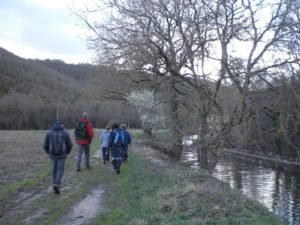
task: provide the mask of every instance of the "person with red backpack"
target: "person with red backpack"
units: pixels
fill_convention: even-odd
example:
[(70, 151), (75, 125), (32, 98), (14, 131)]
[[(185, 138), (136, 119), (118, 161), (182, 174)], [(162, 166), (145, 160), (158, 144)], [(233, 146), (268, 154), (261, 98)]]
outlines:
[(90, 145), (94, 136), (93, 126), (91, 122), (89, 121), (87, 112), (84, 112), (80, 120), (77, 124), (77, 126), (74, 132), (76, 140), (76, 142), (79, 146), (79, 150), (76, 163), (76, 171), (81, 171), (81, 159), (83, 154), (84, 154), (85, 160), (85, 166), (87, 169), (91, 169), (90, 162)]
[(73, 146), (70, 136), (67, 130), (66, 129), (65, 130), (61, 121), (57, 119), (53, 125), (52, 129), (48, 130), (47, 134), (46, 135), (43, 147), (46, 152), (49, 156), (52, 162), (52, 173), (53, 189), (55, 194), (60, 194), (60, 187), (61, 183), (64, 173), (65, 161)]

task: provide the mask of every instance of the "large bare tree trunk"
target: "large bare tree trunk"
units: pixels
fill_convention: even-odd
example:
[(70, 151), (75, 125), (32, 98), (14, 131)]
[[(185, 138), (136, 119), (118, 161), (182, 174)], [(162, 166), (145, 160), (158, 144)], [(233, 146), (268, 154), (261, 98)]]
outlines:
[(179, 116), (179, 102), (176, 96), (176, 93), (174, 93), (173, 96), (170, 101), (171, 124), (171, 133), (173, 142), (172, 145), (172, 151), (170, 152), (170, 156), (174, 159), (178, 160), (180, 159), (183, 146), (182, 141), (182, 127), (181, 122)]
[(198, 153), (198, 160), (202, 168), (207, 168), (208, 166), (208, 152), (207, 145), (205, 137), (208, 131), (207, 116), (206, 114), (199, 113), (199, 119), (198, 117), (199, 122), (198, 137), (198, 149), (197, 147)]

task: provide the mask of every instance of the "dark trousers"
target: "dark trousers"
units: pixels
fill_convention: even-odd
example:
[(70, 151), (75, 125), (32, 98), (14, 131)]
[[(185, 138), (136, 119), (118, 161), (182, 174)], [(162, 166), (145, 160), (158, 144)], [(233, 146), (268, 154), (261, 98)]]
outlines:
[(109, 152), (107, 147), (102, 147), (102, 157), (104, 161), (109, 161)]
[(126, 148), (126, 145), (123, 149), (123, 161), (126, 161), (128, 157), (128, 145)]
[(113, 166), (115, 170), (120, 169), (122, 163), (122, 159), (113, 159), (112, 162)]

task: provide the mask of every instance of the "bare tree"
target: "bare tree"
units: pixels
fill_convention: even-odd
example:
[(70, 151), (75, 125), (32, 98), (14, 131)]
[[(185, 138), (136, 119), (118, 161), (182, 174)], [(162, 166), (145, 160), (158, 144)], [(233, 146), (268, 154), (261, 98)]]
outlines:
[[(78, 14), (84, 20), (88, 27), (94, 31), (95, 37), (89, 39), (90, 47), (95, 49), (98, 54), (100, 62), (113, 66), (117, 66), (123, 69), (134, 69), (159, 76), (164, 83), (164, 87), (168, 89), (170, 94), (169, 102), (170, 108), (170, 116), (172, 123), (171, 130), (173, 134), (175, 155), (179, 156), (182, 148), (182, 122), (179, 118), (180, 96), (186, 95), (180, 89), (181, 84), (185, 83), (194, 89), (198, 89), (197, 93), (202, 96), (206, 93), (207, 85), (200, 82), (199, 76), (206, 77), (203, 70), (204, 64), (200, 65), (206, 47), (209, 43), (208, 28), (204, 12), (196, 1), (162, 1), (158, 0), (140, 1), (136, 0), (124, 1), (113, 0), (105, 2), (110, 7), (112, 14), (108, 20), (101, 23), (93, 23), (88, 20), (87, 14)], [(200, 107), (199, 110), (203, 116), (207, 112)]]
[[(290, 45), (294, 43), (293, 36), (299, 34), (299, 27), (297, 31), (294, 26), (296, 21), (291, 19), (290, 14), (297, 2), (293, 0), (263, 1), (249, 1), (243, 1), (241, 5), (239, 1), (221, 1), (217, 5), (216, 10), (210, 6), (210, 9), (215, 12), (215, 20), (218, 36), (222, 51), (221, 56), (221, 65), (220, 76), (218, 82), (221, 83), (224, 79), (228, 79), (233, 86), (238, 90), (240, 98), (239, 104), (236, 108), (235, 113), (231, 115), (229, 122), (230, 126), (240, 123), (245, 117), (249, 116), (249, 110), (246, 111), (249, 92), (253, 89), (257, 80), (263, 81), (266, 85), (270, 85), (273, 78), (273, 71), (286, 65), (291, 65), (299, 62), (299, 52), (295, 54), (295, 52), (291, 51)], [(237, 51), (239, 52), (244, 51), (236, 57), (234, 51), (231, 47), (239, 44), (246, 48)]]
[[(98, 55), (99, 62), (124, 69), (138, 70), (161, 78), (162, 86), (169, 91), (170, 117), (173, 123), (171, 129), (173, 133), (175, 155), (180, 155), (182, 147), (182, 134), (183, 122), (180, 118), (179, 113), (180, 106), (183, 106), (197, 117), (197, 132), (199, 136), (199, 145), (205, 160), (207, 155), (206, 138), (209, 128), (207, 122), (209, 113), (220, 113), (223, 127), (220, 137), (227, 134), (231, 128), (239, 124), (252, 114), (248, 95), (254, 88), (254, 84), (260, 81), (268, 85), (272, 79), (271, 72), (279, 68), (299, 62), (299, 53), (292, 46), (296, 46), (299, 29), (294, 25), (300, 21), (295, 0), (276, 0), (272, 1), (262, 0), (215, 0), (211, 1), (185, 0), (150, 0), (146, 1), (136, 0), (106, 0), (106, 8), (107, 18), (101, 22), (97, 21), (91, 21), (88, 16), (92, 13), (103, 13), (103, 7), (90, 11), (82, 11), (76, 13), (96, 35), (88, 39), (89, 47), (94, 49)], [(221, 102), (225, 82), (237, 95), (238, 101), (229, 107)], [(190, 89), (196, 97), (196, 101), (189, 101)], [(208, 68), (211, 63), (215, 63), (217, 68), (213, 71)], [(215, 83), (209, 82), (209, 78), (213, 78)]]

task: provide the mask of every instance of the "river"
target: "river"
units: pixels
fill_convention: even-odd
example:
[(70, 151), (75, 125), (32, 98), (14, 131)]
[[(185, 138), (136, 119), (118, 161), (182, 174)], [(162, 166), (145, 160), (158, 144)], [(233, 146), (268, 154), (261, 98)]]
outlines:
[[(232, 156), (223, 156), (217, 163), (211, 171), (212, 176), (229, 184), (231, 188), (240, 190), (247, 196), (255, 199), (265, 205), (268, 209), (281, 217), (289, 225), (300, 225), (300, 167), (299, 172), (295, 171), (286, 171), (268, 166), (259, 161), (251, 161)], [(195, 149), (184, 150), (183, 157), (183, 161), (188, 162), (191, 167), (198, 168), (197, 155)]]

